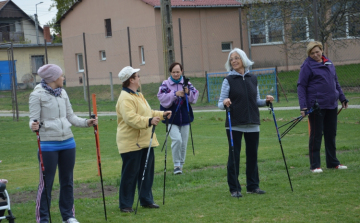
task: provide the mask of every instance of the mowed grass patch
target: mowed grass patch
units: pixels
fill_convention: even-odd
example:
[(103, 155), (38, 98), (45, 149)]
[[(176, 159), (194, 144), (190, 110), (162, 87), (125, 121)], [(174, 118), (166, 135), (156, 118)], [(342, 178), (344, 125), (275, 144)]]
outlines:
[[(183, 175), (172, 175), (173, 166), (169, 139), (167, 151), (167, 168), (165, 205), (163, 205), (164, 153), (160, 151), (165, 138), (165, 125), (161, 124), (155, 128), (160, 145), (155, 150), (155, 177), (153, 189), (154, 199), (161, 207), (157, 210), (139, 208), (137, 215), (120, 213), (118, 207), (118, 193), (106, 197), (108, 222), (236, 222), (347, 222), (357, 222), (360, 216), (358, 197), (360, 193), (358, 186), (360, 182), (359, 176), (360, 140), (357, 135), (360, 130), (359, 109), (346, 109), (339, 114), (337, 139), (338, 159), (350, 168), (346, 170), (326, 169), (324, 150), (322, 145), (321, 156), (324, 173), (315, 175), (309, 171), (308, 146), (308, 131), (307, 120), (302, 121), (282, 139), (282, 143), (294, 191), (291, 191), (272, 116), (268, 111), (261, 111), (261, 126), (259, 150), (259, 159), (260, 187), (268, 192), (264, 195), (246, 195), (245, 164), (246, 160), (244, 142), (241, 154), (239, 179), (244, 197), (237, 199), (231, 197), (227, 185), (226, 166), (228, 154), (228, 148), (224, 125), (225, 112), (207, 113), (195, 113), (195, 121), (192, 126), (195, 149), (195, 157), (192, 153), (191, 139), (189, 139), (186, 162)], [(37, 190), (38, 178), (38, 170), (36, 134), (29, 131), (28, 118), (20, 118), (20, 122), (13, 122), (11, 118), (1, 117), (1, 152), (0, 177), (10, 180), (7, 186), (11, 198), (13, 194)], [(75, 187), (79, 187), (83, 184), (92, 184), (91, 188), (98, 194), (98, 198), (82, 198), (75, 201), (77, 219), (81, 222), (105, 222), (100, 187), (96, 188), (96, 184), (100, 181), (97, 170), (95, 144), (93, 128), (73, 128), (73, 130), (77, 146), (77, 154), (74, 175)], [(99, 116), (99, 125), (102, 169), (105, 186), (112, 186), (118, 189), (122, 163), (116, 147), (116, 117)], [(12, 203), (12, 210), (18, 222), (34, 222), (35, 198), (24, 203)], [(300, 115), (298, 110), (277, 111), (275, 106), (275, 113), (279, 126)], [(61, 220), (58, 205), (58, 199), (54, 196), (51, 209), (54, 222)], [(56, 179), (53, 187), (56, 191), (59, 186)]]

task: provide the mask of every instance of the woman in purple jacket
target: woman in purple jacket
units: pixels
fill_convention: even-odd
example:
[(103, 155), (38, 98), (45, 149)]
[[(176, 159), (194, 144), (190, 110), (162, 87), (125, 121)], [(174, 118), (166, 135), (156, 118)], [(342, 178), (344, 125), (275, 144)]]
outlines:
[[(161, 84), (157, 96), (160, 102), (160, 110), (164, 111), (167, 110), (171, 110), (173, 114), (168, 122), (173, 124), (169, 134), (172, 141), (171, 146), (174, 165), (174, 174), (182, 174), (182, 169), (185, 161), (187, 144), (189, 133), (189, 124), (194, 120), (193, 112), (190, 103), (195, 104), (199, 95), (199, 91), (189, 82), (184, 84), (183, 69), (182, 64), (175, 62), (169, 66), (169, 71), (171, 72), (171, 76)], [(188, 106), (186, 101), (185, 94), (188, 96)], [(168, 128), (170, 129), (170, 124)]]
[(320, 150), (322, 138), (322, 133), (324, 133), (325, 148), (326, 154), (326, 160), (327, 168), (346, 169), (348, 168), (340, 163), (336, 156), (336, 148), (335, 141), (337, 126), (337, 120), (338, 100), (340, 100), (343, 108), (345, 109), (348, 107), (347, 100), (339, 84), (334, 65), (333, 65), (331, 61), (323, 55), (323, 48), (322, 43), (315, 41), (308, 43), (307, 50), (308, 57), (302, 64), (297, 85), (297, 89), (301, 113), (302, 116), (305, 116), (306, 111), (312, 107), (317, 102), (320, 108), (320, 112), (316, 113), (316, 112), (309, 114), (310, 129), (309, 148), (310, 170), (315, 173), (320, 173), (324, 171), (321, 169), (320, 154)]

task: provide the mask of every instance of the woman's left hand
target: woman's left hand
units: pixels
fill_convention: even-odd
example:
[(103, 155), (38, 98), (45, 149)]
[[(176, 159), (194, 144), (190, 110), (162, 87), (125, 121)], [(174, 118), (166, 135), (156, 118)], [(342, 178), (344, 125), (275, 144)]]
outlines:
[(266, 102), (272, 103), (274, 101), (274, 97), (270, 95), (267, 95), (266, 98)]
[(187, 95), (189, 92), (189, 91), (188, 87), (184, 87), (184, 90)]
[(344, 101), (343, 103), (342, 101), (342, 108), (347, 109), (348, 107), (348, 101)]
[(87, 124), (90, 128), (90, 126), (94, 126), (98, 124), (98, 118), (96, 115), (96, 119), (89, 119), (87, 120)]

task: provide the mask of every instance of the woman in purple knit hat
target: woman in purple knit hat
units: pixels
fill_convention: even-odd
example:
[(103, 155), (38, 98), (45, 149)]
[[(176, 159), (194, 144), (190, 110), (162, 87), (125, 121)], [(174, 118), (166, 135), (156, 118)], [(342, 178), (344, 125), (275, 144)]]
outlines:
[(336, 146), (335, 141), (337, 126), (338, 99), (345, 110), (348, 106), (348, 102), (340, 86), (334, 65), (328, 58), (323, 55), (323, 44), (314, 40), (307, 45), (307, 54), (308, 56), (302, 65), (301, 68), (297, 85), (297, 89), (301, 114), (303, 116), (305, 116), (306, 111), (312, 107), (317, 102), (320, 108), (320, 111), (309, 114), (310, 130), (309, 147), (310, 171), (314, 173), (322, 173), (320, 158), (320, 152), (322, 137), (324, 135), (326, 162), (327, 168), (343, 169), (347, 169), (347, 167), (341, 164), (336, 155)]
[[(80, 127), (89, 127), (97, 124), (97, 119), (87, 119), (78, 117), (74, 114), (67, 94), (63, 87), (63, 83), (64, 79), (62, 69), (58, 66), (54, 64), (47, 64), (39, 68), (38, 74), (42, 79), (40, 84), (36, 85), (29, 99), (29, 107), (30, 117), (29, 126), (32, 131), (39, 131), (40, 139), (40, 144), (43, 158), (43, 162), (45, 169), (44, 174), (41, 170), (39, 159), (39, 183), (36, 201), (36, 222), (41, 223), (49, 222), (47, 199), (51, 202), (51, 191), (57, 167), (59, 174), (60, 191), (59, 200), (59, 207), (63, 223), (79, 223), (75, 218), (75, 213), (73, 191), (73, 171), (75, 163), (75, 149), (76, 145), (71, 128), (72, 125)], [(46, 176), (46, 191), (44, 187), (43, 174)]]

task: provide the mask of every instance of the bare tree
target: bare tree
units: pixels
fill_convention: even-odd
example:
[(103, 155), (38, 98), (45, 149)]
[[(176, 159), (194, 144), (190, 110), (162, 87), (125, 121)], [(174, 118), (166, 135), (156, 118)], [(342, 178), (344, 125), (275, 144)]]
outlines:
[(316, 40), (322, 42), (325, 47), (333, 49), (348, 46), (349, 43), (360, 40), (360, 0), (264, 0), (256, 0), (252, 1), (247, 1), (247, 9), (251, 33), (251, 44), (262, 43), (275, 43), (284, 42), (280, 45), (286, 53), (290, 53), (292, 58), (298, 58), (299, 53), (303, 55), (303, 49), (310, 40)]

